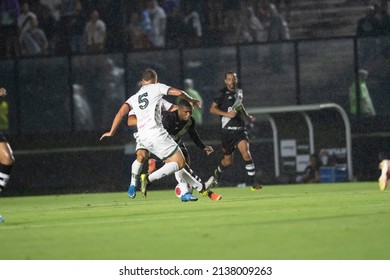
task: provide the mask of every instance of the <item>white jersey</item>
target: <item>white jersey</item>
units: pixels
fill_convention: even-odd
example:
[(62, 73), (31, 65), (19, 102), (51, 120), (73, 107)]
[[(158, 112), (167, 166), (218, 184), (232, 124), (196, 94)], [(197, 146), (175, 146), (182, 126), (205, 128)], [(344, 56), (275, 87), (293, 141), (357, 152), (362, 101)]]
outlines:
[[(164, 111), (169, 111), (174, 105), (163, 98), (161, 104), (161, 110)], [(140, 149), (146, 149), (144, 145), (141, 142), (138, 135), (138, 132), (135, 132), (133, 135), (134, 139), (135, 139), (137, 144), (136, 145), (136, 151)], [(128, 117), (130, 117), (136, 116), (134, 109), (133, 109), (129, 112)]]
[(162, 125), (162, 118), (161, 111), (163, 96), (168, 94), (169, 86), (159, 83), (154, 84), (149, 84), (142, 87), (140, 89), (136, 94), (132, 96), (126, 101), (131, 107), (135, 114), (137, 119), (138, 139), (144, 145), (146, 149), (157, 156), (161, 159), (164, 159), (170, 156), (177, 148), (177, 144), (169, 135)]
[[(174, 105), (165, 99), (163, 98), (161, 101), (161, 110), (164, 111), (169, 111)], [(136, 116), (134, 109), (133, 109), (129, 112), (128, 117), (135, 116)]]

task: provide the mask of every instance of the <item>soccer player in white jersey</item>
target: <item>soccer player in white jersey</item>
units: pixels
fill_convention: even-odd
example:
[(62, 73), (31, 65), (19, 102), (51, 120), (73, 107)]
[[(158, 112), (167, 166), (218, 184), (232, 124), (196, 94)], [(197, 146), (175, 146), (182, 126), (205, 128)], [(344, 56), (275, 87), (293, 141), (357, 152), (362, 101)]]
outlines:
[[(146, 189), (148, 184), (171, 174), (179, 170), (184, 179), (188, 177), (188, 172), (183, 168), (185, 165), (185, 159), (178, 145), (170, 136), (164, 128), (162, 124), (161, 107), (161, 101), (164, 95), (169, 95), (179, 97), (188, 101), (192, 106), (200, 108), (201, 102), (191, 97), (184, 91), (158, 82), (157, 73), (152, 69), (145, 69), (142, 74), (141, 84), (142, 86), (139, 91), (128, 99), (121, 107), (114, 118), (110, 131), (103, 134), (100, 139), (101, 140), (106, 137), (110, 137), (114, 135), (123, 118), (128, 116), (128, 113), (133, 109), (137, 118), (138, 137), (147, 150), (155, 155), (159, 158), (165, 161), (165, 165), (151, 174), (141, 174), (141, 192), (146, 197)], [(136, 168), (142, 169), (142, 163), (135, 161)]]
[[(191, 117), (192, 111), (192, 107), (188, 102), (183, 100), (176, 106), (162, 98), (162, 110), (166, 112), (163, 118), (163, 126), (178, 144), (186, 160), (186, 164), (185, 168), (189, 174), (186, 179), (192, 178), (189, 182), (183, 179), (180, 171), (174, 173), (178, 183), (175, 189), (175, 192), (178, 198), (185, 202), (198, 200), (198, 198), (192, 195), (192, 188), (194, 188), (201, 191), (199, 193), (213, 200), (220, 200), (222, 196), (209, 190), (214, 180), (214, 177), (210, 178), (207, 182), (203, 183), (200, 177), (199, 178), (189, 166), (189, 156), (188, 151), (182, 140), (182, 135), (188, 131), (192, 138), (194, 137), (193, 141), (203, 150), (208, 154), (213, 152), (212, 146), (205, 146), (195, 130), (195, 120)], [(138, 138), (138, 133), (134, 133), (134, 137), (136, 140), (136, 156), (138, 162), (145, 163), (150, 155)], [(128, 194), (130, 198), (135, 198), (136, 188), (139, 174), (133, 173), (138, 171), (132, 168), (132, 172), (131, 181), (128, 190)], [(129, 114), (127, 125), (130, 126), (136, 126), (137, 122), (137, 119), (133, 110)], [(156, 170), (156, 159), (149, 159), (149, 164), (148, 173), (150, 174)], [(171, 121), (165, 121), (169, 119)]]
[[(133, 135), (136, 142), (136, 159), (132, 165), (131, 175), (131, 179), (128, 190), (128, 194), (130, 198), (134, 199), (136, 196), (136, 190), (139, 178), (144, 164), (150, 156), (149, 152), (146, 148), (141, 142), (138, 136), (138, 132), (135, 132)], [(177, 110), (177, 106), (171, 103), (164, 99), (162, 99), (161, 106), (162, 111), (172, 111)], [(128, 115), (127, 125), (131, 127), (133, 126), (137, 126), (137, 119), (134, 110), (131, 110)]]

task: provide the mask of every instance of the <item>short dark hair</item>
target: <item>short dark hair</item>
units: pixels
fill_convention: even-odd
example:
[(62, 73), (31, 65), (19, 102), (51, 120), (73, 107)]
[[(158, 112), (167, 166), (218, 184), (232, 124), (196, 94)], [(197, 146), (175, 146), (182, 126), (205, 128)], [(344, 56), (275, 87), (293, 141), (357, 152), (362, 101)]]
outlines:
[(227, 72), (225, 74), (225, 80), (227, 77), (227, 75), (233, 75), (237, 76), (237, 74), (235, 72), (231, 71)]
[(149, 81), (155, 79), (157, 79), (157, 74), (153, 69), (149, 68), (145, 69), (142, 73), (142, 80)]
[(178, 103), (178, 106), (188, 107), (192, 108), (192, 107), (191, 103), (184, 99), (180, 99)]

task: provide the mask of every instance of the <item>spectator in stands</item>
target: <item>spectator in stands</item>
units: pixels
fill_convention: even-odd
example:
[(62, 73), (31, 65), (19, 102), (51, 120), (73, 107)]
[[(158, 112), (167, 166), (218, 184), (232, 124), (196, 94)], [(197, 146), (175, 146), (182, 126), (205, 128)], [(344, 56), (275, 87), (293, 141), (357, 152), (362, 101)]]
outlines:
[[(70, 52), (70, 43), (71, 37), (70, 39), (71, 34), (70, 33), (71, 29), (70, 22), (72, 20), (73, 16), (75, 13), (75, 4), (80, 1), (76, 0), (61, 0), (61, 4), (60, 9), (61, 16), (59, 24), (58, 35), (57, 33), (58, 37), (57, 53), (64, 54), (69, 54)], [(83, 28), (85, 26), (85, 22), (84, 24)]]
[(267, 26), (268, 36), (268, 42), (279, 42), (290, 39), (290, 34), (288, 24), (281, 13), (279, 12), (277, 8), (274, 4), (270, 4), (269, 7), (269, 14)]
[(153, 48), (165, 48), (165, 39), (166, 25), (167, 17), (165, 12), (163, 8), (158, 4), (157, 0), (148, 0), (148, 4), (147, 8), (151, 18), (152, 26), (152, 40), (151, 40)]
[(48, 54), (52, 55), (56, 53), (58, 27), (58, 23), (54, 17), (50, 14), (50, 11), (46, 6), (40, 5), (38, 10), (37, 15), (39, 18), (39, 25), (45, 33), (47, 39), (49, 43), (48, 52)]
[(74, 6), (74, 13), (70, 17), (68, 23), (68, 29), (70, 40), (70, 44), (69, 48), (73, 54), (78, 53), (84, 53), (86, 50), (85, 36), (84, 32), (87, 21), (87, 16), (84, 11), (81, 2), (77, 1)]
[(30, 6), (28, 2), (24, 2), (22, 5), (20, 14), (17, 21), (19, 30), (19, 34), (21, 34), (25, 31), (29, 29), (30, 29), (31, 25), (30, 24), (30, 19), (32, 18), (36, 19), (37, 17), (37, 15), (30, 10)]
[(137, 12), (132, 12), (130, 18), (130, 22), (128, 26), (129, 38), (129, 48), (132, 49), (146, 49), (151, 47), (151, 43), (148, 34), (144, 31), (142, 22), (140, 16)]
[(277, 43), (275, 44), (271, 44), (269, 48), (269, 55), (266, 61), (266, 67), (270, 68), (275, 74), (279, 74), (283, 72), (283, 66), (282, 68), (283, 58), (283, 53), (282, 44), (278, 43), (290, 39), (289, 27), (283, 16), (279, 12), (274, 4), (269, 4), (269, 16), (267, 24), (267, 32), (268, 36), (267, 41), (270, 43)]
[(241, 15), (240, 23), (240, 27), (239, 29), (241, 33), (240, 37), (245, 40), (240, 40), (240, 42), (265, 42), (266, 40), (266, 32), (265, 28), (258, 17), (255, 15), (254, 10), (252, 6), (247, 6), (249, 7), (246, 7)]
[(256, 15), (259, 19), (263, 25), (265, 25), (267, 21), (268, 15), (268, 0), (258, 0), (256, 6)]
[(201, 44), (202, 36), (202, 26), (199, 13), (195, 10), (194, 5), (192, 2), (188, 2), (185, 11), (184, 24), (185, 22), (185, 31), (184, 38), (185, 46), (191, 47), (198, 46)]
[(41, 12), (45, 15), (42, 19), (40, 24), (46, 35), (49, 42), (49, 54), (54, 54), (57, 50), (57, 46), (58, 34), (60, 25), (61, 13), (60, 11), (62, 3), (61, 0), (40, 0), (40, 5), (42, 10)]
[(270, 2), (276, 6), (277, 10), (281, 12), (285, 17), (288, 22), (290, 21), (291, 7), (291, 0), (270, 0)]
[(305, 169), (302, 175), (298, 176), (296, 181), (298, 182), (296, 183), (316, 183), (320, 182), (320, 174), (319, 172), (320, 162), (317, 155), (315, 154), (311, 154), (309, 158), (309, 164)]
[(85, 32), (87, 44), (87, 52), (92, 53), (100, 53), (104, 52), (105, 48), (106, 38), (106, 26), (104, 22), (99, 18), (99, 12), (95, 9), (91, 14), (90, 19), (87, 23), (85, 28)]
[(166, 47), (169, 48), (179, 48), (183, 46), (184, 44), (184, 40), (185, 24), (183, 18), (179, 12), (178, 8), (175, 7), (170, 14), (169, 13), (167, 17), (166, 36)]
[(377, 16), (377, 7), (373, 5), (369, 5), (367, 9), (365, 17), (359, 19), (357, 23), (356, 36), (358, 37), (359, 57), (362, 63), (374, 59), (377, 54), (377, 38), (375, 37), (379, 35), (380, 28), (380, 24), (379, 20)]
[(8, 58), (20, 55), (20, 50), (19, 41), (17, 20), (19, 16), (20, 12), (19, 0), (2, 0), (0, 3), (0, 56), (4, 56)]
[(46, 36), (44, 32), (38, 25), (38, 18), (30, 18), (30, 28), (24, 31), (20, 36), (21, 40), (21, 46), (22, 54), (27, 56), (32, 55), (40, 55), (47, 54), (48, 46), (48, 41)]
[(358, 114), (357, 105), (357, 97), (360, 92), (360, 112), (361, 116), (375, 116), (376, 112), (371, 99), (367, 85), (368, 71), (364, 69), (359, 69), (359, 85), (357, 89), (355, 84), (357, 83), (353, 82), (349, 89), (349, 95), (350, 113), (354, 115)]
[(147, 10), (149, 9), (145, 9), (141, 12), (141, 16), (140, 18), (141, 22), (141, 26), (144, 33), (147, 34), (150, 47), (152, 46), (153, 33), (153, 29), (151, 16), (149, 11)]
[(54, 18), (56, 22), (59, 22), (61, 18), (61, 14), (60, 10), (62, 5), (62, 0), (40, 0), (40, 4), (49, 10), (50, 15)]
[(239, 0), (224, 0), (223, 3), (222, 7), (223, 13), (223, 43), (226, 44), (234, 44), (238, 42), (240, 14), (241, 8), (241, 4)]

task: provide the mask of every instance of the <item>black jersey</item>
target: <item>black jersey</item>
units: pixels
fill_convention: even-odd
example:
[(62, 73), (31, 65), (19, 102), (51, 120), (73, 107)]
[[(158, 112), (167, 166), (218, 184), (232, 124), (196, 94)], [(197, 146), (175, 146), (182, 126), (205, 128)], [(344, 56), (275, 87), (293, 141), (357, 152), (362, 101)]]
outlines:
[(238, 112), (235, 118), (221, 117), (221, 121), (222, 129), (234, 130), (238, 130), (245, 129), (245, 122), (242, 110), (242, 105), (243, 93), (242, 89), (237, 89), (234, 91), (230, 91), (225, 87), (219, 91), (218, 96), (213, 100), (217, 105), (218, 109), (222, 111), (228, 112), (234, 109)]
[(192, 140), (199, 148), (203, 150), (206, 146), (200, 138), (195, 127), (195, 121), (192, 116), (188, 121), (180, 121), (177, 110), (174, 111), (165, 113), (162, 119), (163, 125), (164, 127), (170, 135), (178, 144), (182, 144), (182, 136), (187, 132)]

